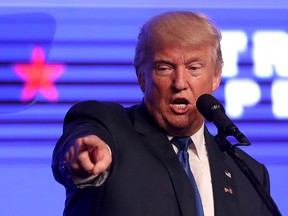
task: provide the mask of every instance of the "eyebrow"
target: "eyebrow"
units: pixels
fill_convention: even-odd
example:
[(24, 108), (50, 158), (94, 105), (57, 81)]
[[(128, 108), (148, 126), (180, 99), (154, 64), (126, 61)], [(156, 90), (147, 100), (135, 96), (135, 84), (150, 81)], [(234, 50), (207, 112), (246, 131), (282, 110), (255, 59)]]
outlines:
[[(190, 59), (189, 58), (187, 62), (185, 62), (185, 65), (188, 65), (194, 62), (199, 62), (203, 63), (203, 62), (205, 63), (206, 62), (204, 58), (200, 56), (201, 57), (194, 57)], [(157, 61), (157, 58), (154, 62), (154, 65), (159, 64), (169, 64), (174, 66), (177, 64), (169, 60), (159, 59)]]
[(160, 60), (155, 60), (153, 64), (153, 66), (155, 66), (159, 64), (167, 64), (173, 66), (177, 65), (176, 64), (168, 60), (158, 59)]
[(162, 59), (156, 59), (155, 58), (154, 63), (168, 63), (173, 64), (170, 60), (166, 60), (161, 58)]
[(201, 57), (194, 57), (190, 59), (186, 62), (186, 64), (190, 64), (194, 62), (206, 62), (204, 58), (200, 56)]

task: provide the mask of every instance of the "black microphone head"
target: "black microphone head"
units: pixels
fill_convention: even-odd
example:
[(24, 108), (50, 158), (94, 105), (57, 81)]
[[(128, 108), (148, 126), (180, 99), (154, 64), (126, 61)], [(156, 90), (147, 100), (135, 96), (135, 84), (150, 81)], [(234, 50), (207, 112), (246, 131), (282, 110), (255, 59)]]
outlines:
[(250, 144), (249, 140), (244, 136), (229, 118), (225, 113), (225, 110), (222, 104), (214, 97), (210, 94), (203, 94), (198, 98), (196, 102), (196, 106), (199, 111), (204, 117), (206, 120), (214, 123), (218, 129), (218, 134), (228, 136), (232, 135), (233, 136), (241, 143), (246, 145)]
[(221, 110), (221, 111), (225, 113), (224, 107), (222, 105), (217, 99), (210, 94), (203, 94), (197, 99), (196, 106), (199, 111), (204, 117), (206, 120), (212, 122), (213, 120), (215, 111)]

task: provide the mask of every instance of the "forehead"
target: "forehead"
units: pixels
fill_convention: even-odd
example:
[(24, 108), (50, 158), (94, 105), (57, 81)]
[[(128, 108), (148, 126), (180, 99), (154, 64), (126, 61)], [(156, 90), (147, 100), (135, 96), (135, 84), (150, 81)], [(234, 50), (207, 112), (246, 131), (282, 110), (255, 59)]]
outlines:
[(198, 59), (207, 60), (207, 61), (211, 60), (211, 50), (210, 46), (193, 45), (189, 45), (181, 46), (183, 45), (173, 46), (170, 45), (166, 46), (159, 46), (155, 49), (153, 51), (153, 60), (167, 60), (175, 62), (180, 61), (189, 61)]

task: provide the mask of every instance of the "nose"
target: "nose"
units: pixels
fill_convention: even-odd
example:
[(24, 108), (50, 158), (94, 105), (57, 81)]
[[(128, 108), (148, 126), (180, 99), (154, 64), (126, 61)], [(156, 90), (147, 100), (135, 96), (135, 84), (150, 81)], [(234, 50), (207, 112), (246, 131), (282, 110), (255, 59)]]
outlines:
[(187, 74), (187, 73), (185, 69), (186, 68), (180, 68), (176, 70), (175, 69), (173, 80), (173, 89), (176, 91), (180, 91), (185, 90), (188, 88), (187, 77), (188, 79)]

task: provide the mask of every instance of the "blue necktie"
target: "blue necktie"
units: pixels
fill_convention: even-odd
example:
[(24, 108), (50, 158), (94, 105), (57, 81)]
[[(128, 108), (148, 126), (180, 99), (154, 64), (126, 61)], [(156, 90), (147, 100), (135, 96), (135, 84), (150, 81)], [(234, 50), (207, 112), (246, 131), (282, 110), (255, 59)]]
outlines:
[(182, 165), (192, 184), (194, 188), (196, 201), (196, 215), (199, 216), (204, 216), (202, 204), (201, 199), (197, 185), (194, 177), (191, 171), (189, 163), (189, 155), (187, 151), (188, 150), (188, 146), (193, 143), (192, 139), (189, 137), (175, 137), (170, 141), (174, 144), (175, 144), (178, 149), (178, 153), (177, 154), (178, 158)]

